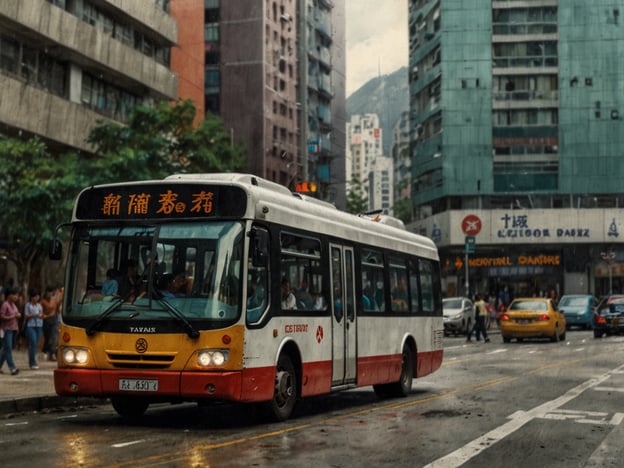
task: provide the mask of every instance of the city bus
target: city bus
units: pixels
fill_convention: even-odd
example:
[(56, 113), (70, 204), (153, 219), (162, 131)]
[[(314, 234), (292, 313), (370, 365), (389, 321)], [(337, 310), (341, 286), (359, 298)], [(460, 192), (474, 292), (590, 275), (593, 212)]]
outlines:
[[(93, 186), (82, 190), (75, 202), (70, 225), (62, 316), (54, 384), (58, 395), (108, 397), (119, 416), (130, 418), (141, 417), (151, 403), (228, 401), (259, 404), (272, 420), (283, 421), (290, 417), (298, 399), (369, 385), (380, 397), (407, 396), (414, 380), (438, 370), (443, 358), (443, 328), (438, 251), (431, 240), (407, 231), (400, 221), (390, 217), (346, 214), (331, 205), (256, 176), (244, 174), (184, 174), (154, 180)], [(57, 237), (51, 243), (50, 258), (61, 259), (64, 246)]]

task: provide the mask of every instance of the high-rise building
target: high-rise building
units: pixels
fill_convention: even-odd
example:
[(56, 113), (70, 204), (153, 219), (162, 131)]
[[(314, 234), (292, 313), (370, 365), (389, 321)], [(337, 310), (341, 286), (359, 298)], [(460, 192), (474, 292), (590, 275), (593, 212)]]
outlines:
[[(327, 0), (268, 0), (257, 2), (238, 0), (206, 0), (196, 3), (204, 16), (205, 78), (205, 110), (221, 117), (226, 130), (231, 132), (233, 142), (243, 144), (250, 172), (293, 189), (298, 181), (316, 181), (320, 191), (315, 195), (344, 207), (344, 137), (345, 114), (344, 4)], [(174, 4), (185, 0), (172, 0), (172, 11)]]
[(409, 152), (410, 136), (410, 126), (409, 111), (404, 111), (393, 128), (391, 153), (392, 157), (394, 178), (393, 202), (394, 208), (394, 215), (403, 219), (402, 214), (408, 221), (412, 218), (411, 209), (411, 191), (412, 187), (411, 178), (411, 160)]
[(347, 188), (353, 189), (351, 182), (356, 181), (361, 184), (362, 194), (368, 199), (368, 210), (372, 211), (381, 210), (385, 214), (392, 214), (393, 160), (383, 154), (383, 134), (377, 114), (357, 114), (352, 116), (347, 125), (347, 135), (349, 143), (346, 152), (346, 173), (348, 177)]
[(46, 142), (51, 150), (93, 152), (86, 139), (98, 120), (124, 121), (136, 105), (177, 99), (178, 79), (169, 67), (170, 49), (177, 39), (177, 22), (169, 15), (167, 2), (163, 0), (144, 2), (73, 0), (0, 0), (0, 134), (25, 137), (36, 136)]
[(439, 247), (444, 267), (444, 283), (449, 294), (494, 292), (507, 286), (516, 294), (539, 294), (553, 289), (557, 294), (579, 292), (599, 294), (622, 290), (624, 283), (624, 251), (621, 242), (624, 224), (624, 197), (620, 182), (624, 176), (624, 135), (622, 119), (624, 100), (624, 64), (617, 60), (624, 48), (620, 7), (611, 0), (552, 0), (472, 2), (461, 0), (411, 0), (409, 4), (411, 147), (414, 213), (417, 220), (411, 228), (432, 237)]

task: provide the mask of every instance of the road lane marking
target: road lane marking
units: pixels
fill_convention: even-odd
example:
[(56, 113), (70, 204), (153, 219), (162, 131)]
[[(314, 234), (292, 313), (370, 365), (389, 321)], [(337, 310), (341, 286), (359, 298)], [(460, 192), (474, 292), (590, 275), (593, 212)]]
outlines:
[(114, 448), (121, 448), (129, 446), (134, 445), (145, 442), (144, 438), (140, 440), (137, 440), (125, 442), (124, 443), (112, 444), (111, 446)]
[(518, 430), (531, 421), (536, 418), (543, 418), (547, 413), (551, 413), (570, 401), (576, 398), (588, 389), (595, 387), (609, 378), (616, 372), (620, 372), (624, 367), (621, 366), (598, 377), (590, 379), (575, 387), (559, 397), (544, 403), (528, 411), (517, 411), (510, 416), (510, 421), (498, 427), (449, 454), (432, 462), (423, 468), (455, 467), (459, 466), (478, 455), (483, 451), (514, 432)]
[(624, 417), (624, 413), (614, 413), (612, 417), (608, 420), (609, 413), (599, 412), (569, 410), (561, 409), (556, 411), (548, 413), (542, 416), (543, 419), (558, 420), (569, 420), (576, 423), (586, 424), (607, 425), (616, 426), (620, 424)]
[(624, 392), (624, 388), (618, 387), (609, 387), (599, 386), (601, 387), (597, 387), (593, 390), (597, 391), (616, 392)]

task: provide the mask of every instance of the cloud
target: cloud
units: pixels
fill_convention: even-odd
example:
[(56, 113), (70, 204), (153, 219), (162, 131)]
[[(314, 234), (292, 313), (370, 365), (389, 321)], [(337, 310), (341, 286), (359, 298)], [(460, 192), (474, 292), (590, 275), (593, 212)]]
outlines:
[(347, 0), (346, 7), (346, 91), (347, 97), (368, 81), (377, 76), (391, 73), (408, 64), (408, 35), (407, 0)]

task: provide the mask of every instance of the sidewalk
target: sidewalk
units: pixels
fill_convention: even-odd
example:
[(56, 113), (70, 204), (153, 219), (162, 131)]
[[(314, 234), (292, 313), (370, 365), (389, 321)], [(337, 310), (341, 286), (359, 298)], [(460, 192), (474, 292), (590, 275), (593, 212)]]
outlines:
[(43, 356), (40, 352), (37, 357), (39, 369), (33, 370), (29, 369), (27, 348), (13, 351), (13, 357), (16, 365), (20, 372), (16, 375), (10, 375), (6, 362), (2, 368), (4, 374), (0, 374), (0, 416), (12, 413), (31, 411), (36, 411), (63, 406), (75, 406), (85, 404), (92, 404), (100, 400), (92, 399), (57, 396), (54, 389), (53, 372), (57, 366), (56, 362), (43, 360)]

